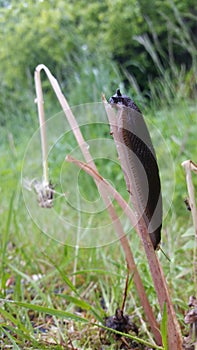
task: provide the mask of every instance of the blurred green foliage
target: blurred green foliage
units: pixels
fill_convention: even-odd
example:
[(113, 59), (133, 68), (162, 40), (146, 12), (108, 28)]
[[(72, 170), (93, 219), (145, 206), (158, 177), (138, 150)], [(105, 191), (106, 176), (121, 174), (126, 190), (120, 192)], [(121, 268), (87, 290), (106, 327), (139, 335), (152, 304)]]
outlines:
[[(134, 97), (137, 103), (147, 105), (144, 95), (149, 97), (148, 102), (156, 105), (161, 102), (165, 104), (171, 104), (172, 100), (195, 96), (197, 81), (197, 4), (195, 0), (180, 1), (174, 0), (155, 0), (148, 3), (144, 0), (113, 0), (113, 6), (110, 0), (93, 1), (90, 3), (86, 0), (75, 0), (71, 2), (60, 0), (38, 0), (14, 1), (6, 0), (0, 2), (0, 60), (1, 64), (0, 79), (0, 125), (8, 127), (17, 118), (17, 127), (20, 129), (24, 122), (28, 121), (32, 124), (34, 118), (31, 111), (35, 110), (34, 102), (35, 94), (33, 78), (35, 67), (41, 63), (45, 64), (55, 76), (60, 83), (64, 93), (72, 105), (88, 102), (100, 101), (102, 91), (109, 97), (118, 86)], [(50, 103), (50, 114), (58, 112), (57, 104), (48, 82), (44, 81), (43, 85), (46, 97)]]
[(73, 54), (77, 54), (79, 44), (77, 41), (78, 37), (75, 28), (74, 22), (69, 10), (66, 11), (65, 1), (29, 1), (13, 1), (10, 6), (1, 9), (1, 41), (3, 44), (1, 48), (1, 61), (4, 81), (10, 88), (19, 82), (26, 83), (27, 77), (32, 78), (32, 74), (37, 64), (44, 63), (52, 70), (58, 67), (61, 69), (61, 65), (69, 67), (69, 60), (73, 61)]
[[(104, 62), (112, 61), (117, 63), (134, 75), (142, 90), (147, 86), (148, 79), (158, 76), (158, 70), (162, 67), (167, 68), (170, 64), (185, 65), (188, 69), (196, 58), (197, 4), (195, 0), (174, 1), (170, 0), (156, 0), (149, 2), (142, 0), (113, 0), (113, 6), (110, 0), (93, 1), (90, 3), (86, 0), (69, 1), (57, 0), (34, 0), (15, 1), (1, 1), (0, 6), (0, 32), (1, 48), (0, 53), (2, 82), (13, 89), (18, 83), (26, 84), (31, 80), (35, 66), (40, 63), (45, 64), (64, 80), (68, 81), (74, 71), (79, 71), (83, 64), (84, 56), (96, 64), (101, 56)], [(157, 61), (150, 49), (153, 45), (158, 55)]]

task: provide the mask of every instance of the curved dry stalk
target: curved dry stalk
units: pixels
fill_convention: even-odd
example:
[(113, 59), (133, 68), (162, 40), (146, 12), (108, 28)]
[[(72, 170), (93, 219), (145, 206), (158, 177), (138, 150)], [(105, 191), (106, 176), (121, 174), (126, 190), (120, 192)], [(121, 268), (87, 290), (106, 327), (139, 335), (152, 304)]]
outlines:
[[(136, 230), (140, 237), (142, 241), (144, 248), (148, 261), (153, 281), (157, 295), (160, 306), (161, 312), (163, 312), (163, 307), (166, 302), (168, 314), (168, 341), (169, 349), (178, 350), (182, 349), (182, 338), (180, 329), (173, 306), (169, 293), (163, 271), (157, 256), (155, 253), (147, 227), (143, 217), (138, 219), (138, 229)], [(117, 119), (113, 109), (107, 102), (103, 95), (103, 100), (104, 104), (111, 128), (111, 132), (114, 138), (118, 153), (121, 166), (124, 172), (125, 169), (129, 169), (126, 173), (130, 177), (130, 168), (131, 170), (130, 164), (127, 164), (128, 160), (128, 157), (124, 157), (123, 150), (121, 146), (122, 142), (121, 142), (118, 130)], [(131, 179), (126, 179), (129, 183), (132, 187), (132, 182)], [(138, 200), (135, 197), (134, 200)]]
[(36, 71), (38, 70), (36, 68), (35, 75), (35, 82), (36, 94), (37, 98), (35, 100), (36, 104), (37, 102), (39, 121), (40, 126), (41, 144), (42, 154), (43, 174), (43, 180), (44, 186), (48, 186), (49, 182), (48, 171), (48, 166), (47, 147), (46, 130), (45, 123), (44, 104), (43, 95), (40, 77), (40, 71)]
[(189, 198), (189, 202), (191, 210), (194, 228), (195, 234), (194, 250), (193, 259), (193, 274), (194, 286), (194, 290), (197, 290), (197, 211), (195, 199), (195, 191), (192, 180), (192, 175), (191, 171), (193, 171), (196, 175), (197, 173), (197, 165), (193, 162), (191, 160), (187, 160), (180, 164), (184, 167), (186, 174), (186, 180)]
[[(110, 200), (108, 196), (101, 186), (100, 192), (113, 223), (115, 229), (117, 233), (124, 251), (125, 257), (130, 270), (134, 274), (133, 278), (143, 307), (156, 341), (159, 346), (162, 342), (160, 333), (158, 329), (158, 325), (155, 318), (147, 297), (141, 280), (137, 270), (129, 244), (128, 240), (124, 233), (122, 226), (114, 207)], [(49, 80), (61, 106), (65, 114), (76, 139), (81, 149), (83, 155), (86, 161), (96, 173), (97, 171), (96, 166), (92, 158), (77, 122), (70, 108), (68, 103), (61, 90), (57, 81), (45, 65), (41, 64), (36, 67), (35, 74), (36, 90), (38, 93), (37, 99), (38, 107), (39, 114), (42, 127), (41, 130), (45, 136), (45, 124), (44, 117), (43, 98), (42, 91), (40, 74), (41, 70), (44, 70)], [(47, 180), (47, 172), (46, 170), (47, 166), (46, 137), (44, 142), (43, 140), (43, 171), (45, 172), (44, 176)]]
[[(80, 129), (76, 120), (65, 97), (64, 96), (56, 79), (51, 73), (49, 69), (45, 66), (45, 65), (41, 64), (36, 67), (35, 74), (35, 80), (36, 84), (38, 87), (38, 91), (42, 91), (41, 84), (41, 80), (40, 76), (41, 70), (44, 70), (58, 99), (59, 102), (65, 114), (74, 134), (83, 154), (86, 161), (91, 163), (93, 168), (95, 167), (94, 163), (90, 154), (87, 147), (87, 144), (84, 139)], [(40, 110), (42, 110), (43, 105), (43, 101), (42, 92), (40, 95), (41, 97), (38, 96), (37, 101)], [(45, 125), (45, 123), (42, 124)], [(44, 112), (43, 115), (44, 117)]]
[[(129, 244), (127, 237), (124, 233), (120, 222), (117, 214), (112, 213), (112, 221), (116, 230), (118, 234), (118, 237), (123, 248), (128, 266), (129, 272), (133, 274), (133, 280), (140, 298), (141, 304), (143, 306), (145, 314), (149, 322), (152, 331), (155, 337), (157, 344), (160, 345), (162, 344), (161, 337), (159, 330), (159, 326), (156, 321), (146, 295), (145, 290), (143, 285), (134, 260)], [(137, 222), (132, 210), (128, 204), (108, 181), (101, 176), (98, 172), (91, 168), (91, 166), (68, 155), (67, 154), (66, 161), (67, 161), (75, 164), (82, 169), (88, 174), (93, 177), (96, 183), (100, 193), (107, 193), (113, 196), (130, 220), (133, 227), (137, 227)]]

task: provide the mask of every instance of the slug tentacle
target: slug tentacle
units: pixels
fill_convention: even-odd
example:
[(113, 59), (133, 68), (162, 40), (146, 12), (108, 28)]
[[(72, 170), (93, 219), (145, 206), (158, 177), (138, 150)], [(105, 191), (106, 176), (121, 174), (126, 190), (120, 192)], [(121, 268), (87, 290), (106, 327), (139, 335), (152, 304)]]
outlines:
[(119, 88), (115, 95), (110, 98), (109, 103), (117, 109), (118, 127), (118, 132), (120, 145), (117, 147), (121, 147), (121, 155), (123, 159), (124, 169), (123, 169), (128, 191), (131, 193), (133, 203), (140, 218), (142, 216), (146, 224), (154, 249), (157, 249), (161, 239), (162, 215), (162, 204), (161, 187), (158, 166), (156, 156), (148, 130), (140, 109), (136, 105), (129, 97), (121, 94)]

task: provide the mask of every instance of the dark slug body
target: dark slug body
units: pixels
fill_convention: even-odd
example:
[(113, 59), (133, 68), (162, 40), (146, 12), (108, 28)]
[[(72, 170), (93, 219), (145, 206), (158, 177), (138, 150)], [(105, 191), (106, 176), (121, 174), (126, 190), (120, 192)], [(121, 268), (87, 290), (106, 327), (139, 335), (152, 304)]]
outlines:
[(125, 174), (128, 179), (132, 178), (131, 189), (127, 182), (128, 189), (134, 196), (136, 200), (138, 208), (135, 208), (143, 218), (147, 226), (154, 249), (157, 249), (161, 239), (162, 217), (162, 206), (161, 187), (159, 173), (156, 156), (148, 130), (140, 110), (132, 100), (127, 96), (121, 94), (119, 88), (115, 95), (110, 98), (109, 103), (120, 111), (119, 121), (120, 127), (118, 125), (121, 142), (125, 145), (125, 152), (127, 160), (129, 163), (129, 168), (125, 171), (129, 174)]

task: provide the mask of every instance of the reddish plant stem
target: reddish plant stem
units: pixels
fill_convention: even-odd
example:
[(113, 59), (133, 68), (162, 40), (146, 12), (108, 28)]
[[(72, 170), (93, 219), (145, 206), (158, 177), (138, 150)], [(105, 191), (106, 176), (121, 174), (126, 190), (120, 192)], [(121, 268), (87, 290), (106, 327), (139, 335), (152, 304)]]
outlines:
[[(161, 313), (163, 312), (164, 302), (167, 306), (168, 318), (168, 343), (169, 349), (178, 350), (182, 350), (182, 338), (179, 324), (178, 323), (170, 297), (163, 271), (152, 244), (144, 219), (141, 217), (138, 221), (138, 227), (136, 231), (139, 235), (143, 244), (144, 248), (147, 258), (149, 264), (150, 270), (160, 306)], [(126, 181), (132, 186), (130, 179), (128, 178), (132, 168), (128, 162), (129, 157), (126, 156), (127, 149), (123, 144), (118, 131), (117, 118), (112, 108), (103, 97), (105, 107), (109, 120), (113, 137), (116, 145), (120, 163), (124, 173), (127, 176)], [(132, 200), (136, 201), (136, 198), (132, 198)], [(134, 206), (138, 205), (138, 203), (134, 203)]]
[[(120, 242), (124, 251), (129, 271), (133, 276), (133, 280), (137, 290), (140, 300), (141, 304), (144, 309), (145, 314), (147, 318), (153, 334), (158, 345), (161, 345), (162, 343), (161, 335), (159, 331), (159, 326), (155, 319), (152, 309), (149, 302), (141, 279), (136, 266), (130, 247), (127, 236), (124, 234), (122, 234), (122, 225), (115, 212), (111, 212), (109, 207), (110, 215), (118, 233)], [(134, 227), (136, 225), (136, 221), (134, 217), (131, 209), (126, 202), (121, 196), (98, 172), (93, 169), (89, 165), (85, 163), (75, 159), (69, 155), (66, 158), (67, 161), (75, 164), (86, 172), (93, 177), (96, 182), (99, 189), (106, 193), (110, 193), (114, 197), (125, 212)]]
[[(141, 302), (153, 333), (157, 344), (161, 345), (161, 336), (158, 330), (158, 325), (155, 318), (144, 289), (143, 285), (136, 267), (130, 247), (127, 238), (124, 233), (121, 223), (110, 199), (105, 191), (103, 190), (102, 185), (99, 189), (99, 183), (95, 180), (101, 195), (103, 199), (110, 216), (115, 229), (119, 238), (124, 251), (126, 260), (129, 267), (130, 272), (134, 274), (134, 282), (140, 298)], [(40, 65), (36, 67), (35, 78), (37, 86), (37, 90), (41, 94), (37, 96), (38, 108), (43, 109), (43, 103), (41, 81), (40, 74), (41, 70), (44, 70), (54, 90), (60, 104), (65, 114), (70, 125), (72, 130), (86, 161), (92, 168), (96, 173), (97, 169), (90, 153), (87, 146), (77, 122), (70, 108), (68, 103), (61, 90), (57, 81), (45, 65)], [(42, 120), (43, 132), (45, 132), (45, 125), (44, 120)], [(44, 118), (44, 112), (42, 113)]]

